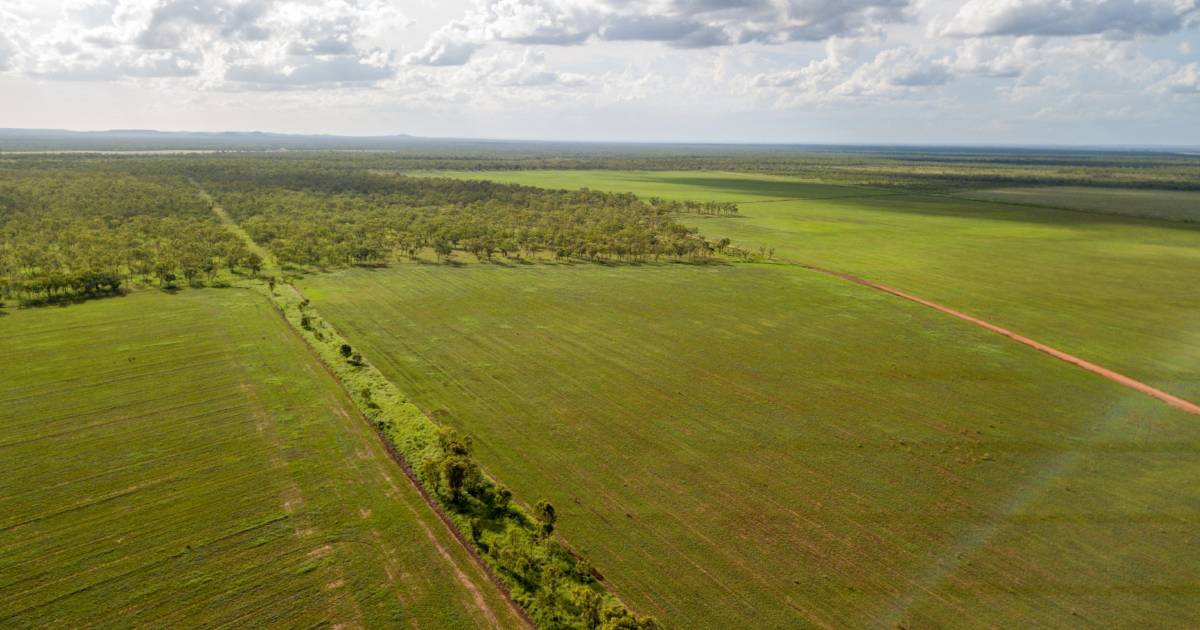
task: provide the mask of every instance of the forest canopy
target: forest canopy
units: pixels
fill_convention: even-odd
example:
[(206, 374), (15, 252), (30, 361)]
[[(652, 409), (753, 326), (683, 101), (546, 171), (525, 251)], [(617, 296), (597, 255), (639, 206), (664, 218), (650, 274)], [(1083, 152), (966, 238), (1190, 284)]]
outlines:
[[(459, 250), (480, 259), (532, 257), (545, 254), (561, 259), (640, 261), (651, 259), (697, 260), (711, 255), (715, 246), (675, 220), (674, 213), (688, 209), (680, 204), (650, 204), (632, 195), (587, 191), (557, 191), (488, 182), (369, 174), (348, 179), (300, 172), (292, 182), (237, 181), (218, 184), (212, 189), (220, 202), (257, 243), (267, 246), (282, 263), (297, 265), (334, 265), (384, 263), (429, 249), (442, 259)], [(726, 204), (693, 204), (698, 208), (725, 208)]]
[(118, 292), (122, 286), (138, 281), (173, 286), (177, 281), (197, 282), (206, 276), (210, 281), (223, 268), (233, 269), (254, 262), (243, 244), (220, 224), (189, 182), (180, 177), (139, 177), (121, 173), (51, 169), (5, 170), (0, 175), (0, 295), (31, 303), (90, 297)]
[(484, 262), (498, 257), (603, 261), (703, 260), (728, 244), (710, 242), (676, 220), (677, 213), (736, 214), (736, 204), (711, 202), (642, 200), (631, 194), (554, 190), (457, 179), (413, 177), (364, 169), (360, 160), (183, 157), (66, 159), (15, 159), (0, 164), (0, 296), (33, 304), (111, 295), (130, 285), (214, 284), (229, 274), (257, 275), (264, 262), (218, 219), (207, 190), (248, 234), (286, 266), (325, 267), (360, 264), (384, 264), (425, 253), (446, 261), (458, 252)]

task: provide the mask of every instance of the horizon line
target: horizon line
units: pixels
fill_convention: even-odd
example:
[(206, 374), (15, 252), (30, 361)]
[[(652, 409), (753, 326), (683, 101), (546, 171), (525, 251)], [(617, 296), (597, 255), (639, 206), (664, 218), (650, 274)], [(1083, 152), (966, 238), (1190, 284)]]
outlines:
[(425, 136), (404, 132), (361, 134), (226, 129), (217, 131), (183, 129), (113, 128), (79, 129), (43, 127), (0, 127), (0, 132), (49, 133), (77, 134), (81, 135), (118, 134), (203, 135), (211, 136), (230, 135), (251, 135), (299, 138), (315, 138), (357, 140), (382, 140), (403, 138), (422, 141), (572, 144), (615, 145), (769, 147), (823, 147), (948, 148), (1067, 149), (1092, 149), (1109, 150), (1126, 149), (1199, 150), (1200, 144), (1077, 143), (1012, 143), (977, 141), (952, 142), (882, 141), (878, 142), (860, 141), (788, 140), (774, 142), (751, 140), (672, 140), (618, 139), (608, 140), (485, 136)]

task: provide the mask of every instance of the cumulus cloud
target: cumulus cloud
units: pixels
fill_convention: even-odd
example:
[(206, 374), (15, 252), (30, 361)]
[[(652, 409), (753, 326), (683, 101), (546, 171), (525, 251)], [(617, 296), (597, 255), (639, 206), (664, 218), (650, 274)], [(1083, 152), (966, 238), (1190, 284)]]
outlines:
[(339, 86), (368, 85), (394, 76), (395, 71), (387, 58), (362, 57), (355, 55), (332, 55), (328, 56), (288, 56), (284, 60), (273, 63), (245, 63), (232, 66), (224, 73), (227, 79), (247, 87), (258, 89), (294, 89), (319, 85), (335, 85)]
[(553, 86), (576, 87), (585, 85), (587, 81), (585, 77), (576, 74), (553, 71), (547, 68), (545, 54), (527, 48), (517, 65), (507, 66), (502, 57), (491, 63), (483, 64), (478, 69), (481, 79), (493, 85), (511, 87), (542, 87)]
[(19, 19), (15, 16), (0, 8), (0, 72), (8, 70), (15, 66), (22, 49), (22, 38)]
[(66, 80), (94, 80), (174, 78), (192, 77), (202, 86), (227, 90), (240, 84), (256, 89), (295, 89), (305, 87), (368, 85), (395, 75), (392, 54), (375, 47), (364, 47), (361, 42), (382, 29), (402, 27), (407, 21), (386, 0), (211, 0), (77, 0), (68, 4), (52, 30), (32, 41), (32, 60), (27, 69), (33, 75)]
[(946, 85), (953, 78), (946, 59), (936, 58), (909, 47), (899, 47), (881, 51), (873, 61), (859, 68), (847, 84), (849, 89), (866, 93), (879, 93), (895, 88), (911, 88)]
[(844, 42), (832, 41), (826, 45), (825, 57), (811, 61), (799, 69), (756, 75), (749, 84), (753, 88), (777, 95), (776, 106), (785, 107), (817, 103), (827, 103), (916, 96), (952, 82), (956, 76), (949, 56), (908, 46), (886, 48), (862, 59), (857, 56), (852, 46)]
[(968, 0), (942, 31), (947, 35), (972, 37), (1014, 35), (1064, 36), (1099, 35), (1114, 38), (1128, 38), (1140, 35), (1165, 35), (1195, 25), (1200, 18), (1200, 0)]
[[(316, 106), (363, 111), (427, 110), (441, 116), (457, 108), (494, 115), (585, 118), (580, 112), (621, 110), (637, 121), (648, 111), (710, 116), (800, 108), (806, 111), (837, 111), (843, 107), (905, 107), (934, 116), (944, 108), (991, 107), (991, 120), (1011, 116), (1063, 120), (1081, 116), (1150, 116), (1156, 107), (1194, 108), (1200, 89), (1200, 69), (1190, 54), (1199, 40), (1184, 31), (1195, 23), (1197, 0), (967, 0), (951, 3), (944, 21), (882, 33), (892, 23), (935, 16), (934, 0), (461, 0), (463, 13), (448, 23), (426, 24), (428, 36), (410, 43), (400, 36), (409, 22), (397, 9), (399, 0), (66, 0), (61, 11), (46, 8), (42, 0), (0, 0), (0, 72), (63, 80), (171, 84), (209, 92), (196, 98), (287, 103), (299, 110)], [(676, 49), (670, 56), (646, 55), (647, 46), (623, 46), (614, 42), (649, 42)], [(604, 47), (601, 55), (574, 53), (563, 48), (594, 45)], [(274, 97), (234, 94), (278, 90)], [(322, 89), (319, 99), (299, 91)]]
[(1200, 64), (1196, 63), (1191, 63), (1181, 67), (1174, 73), (1167, 78), (1166, 84), (1168, 91), (1179, 94), (1200, 94)]
[(149, 16), (134, 39), (137, 46), (144, 49), (177, 49), (198, 38), (215, 37), (222, 40), (262, 41), (268, 39), (271, 33), (259, 23), (271, 6), (266, 0), (249, 0), (241, 2), (196, 2), (192, 0), (161, 0), (157, 4), (149, 5)]
[(974, 75), (991, 78), (1014, 78), (1020, 76), (1031, 64), (1027, 53), (1034, 43), (1028, 38), (1020, 38), (1013, 45), (989, 40), (974, 39), (965, 42), (956, 49), (952, 66), (956, 73)]
[(905, 20), (910, 0), (651, 0), (643, 2), (620, 0), (480, 0), (460, 19), (450, 22), (434, 33), (423, 49), (406, 57), (408, 63), (431, 65), (460, 65), (467, 62), (476, 51), (489, 42), (569, 46), (591, 41), (639, 41), (658, 42), (679, 48), (702, 48), (750, 42), (772, 44), (799, 41), (820, 41), (836, 36), (878, 35), (884, 25)]

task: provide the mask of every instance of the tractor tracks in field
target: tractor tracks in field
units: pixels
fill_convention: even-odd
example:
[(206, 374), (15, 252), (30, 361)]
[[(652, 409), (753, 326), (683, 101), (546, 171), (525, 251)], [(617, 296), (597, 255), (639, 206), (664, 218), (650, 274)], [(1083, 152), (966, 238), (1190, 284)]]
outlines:
[(899, 289), (848, 273), (796, 261), (783, 261), (788, 264), (843, 280), (913, 302), (1005, 337), (1062, 361), (1093, 373), (1121, 385), (1157, 399), (1172, 407), (1190, 414), (1200, 416), (1200, 405), (1173, 395), (1130, 377), (987, 321)]
[[(366, 416), (351, 403), (353, 413), (377, 439), (391, 460), (395, 463), (426, 505), (435, 515), (450, 535), (463, 549), (479, 569), (487, 581), (497, 589), (501, 598), (524, 628), (537, 628), (526, 609), (513, 597), (512, 593), (438, 502), (423, 485), (406, 459), (398, 450), (393, 442)], [(456, 578), (470, 594), (477, 606), (491, 623), (498, 619), (474, 582), (462, 570), (436, 540), (424, 522), (417, 520), (435, 546), (440, 555), (448, 561), (456, 572)], [(331, 378), (349, 399), (350, 393), (345, 384), (335, 371), (329, 367), (319, 353), (296, 329), (284, 313), (272, 300), (268, 299), (274, 311), (290, 334), (300, 342), (313, 360), (326, 375)], [(298, 295), (304, 295), (291, 283), (284, 283), (279, 289), (293, 291)], [(492, 627), (502, 627), (496, 621)]]
[[(505, 604), (523, 627), (533, 629), (536, 625), (525, 608), (513, 597), (512, 593), (445, 511), (429, 493), (417, 477), (408, 462), (391, 441), (372, 421), (355, 408), (354, 413), (377, 438), (387, 454), (399, 468), (424, 502), (481, 572), (486, 580), (496, 588)], [(248, 248), (262, 257), (265, 273), (272, 274), (279, 271), (279, 267), (271, 253), (253, 240), (249, 235), (215, 200), (197, 181), (191, 180), (202, 198), (209, 202), (213, 213), (224, 227), (245, 242)], [(436, 541), (425, 523), (417, 519), (419, 523), (436, 546), (439, 552), (454, 568), (458, 580), (470, 594), (476, 605), (493, 627), (500, 627), (498, 619), (475, 584)], [(343, 391), (349, 399), (350, 394), (341, 378), (327, 365), (320, 355), (290, 322), (280, 306), (273, 299), (268, 298), (272, 310), (277, 314), (288, 333), (298, 339), (314, 361)], [(289, 282), (284, 282), (280, 289), (293, 291), (303, 299), (303, 293)]]

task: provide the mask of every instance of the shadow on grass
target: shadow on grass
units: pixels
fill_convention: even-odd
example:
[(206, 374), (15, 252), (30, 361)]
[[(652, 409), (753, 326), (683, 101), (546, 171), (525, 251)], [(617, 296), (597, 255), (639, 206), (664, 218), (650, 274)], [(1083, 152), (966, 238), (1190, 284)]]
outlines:
[(819, 198), (843, 192), (845, 197), (878, 194), (885, 192), (855, 186), (812, 182), (790, 181), (781, 181), (773, 179), (762, 179), (725, 177), (681, 176), (658, 176), (650, 179), (665, 184), (716, 190), (725, 193), (737, 193), (760, 197)]
[[(129, 292), (123, 289), (113, 293), (88, 295), (81, 295), (63, 296), (49, 299), (25, 300), (18, 302), (17, 309), (29, 309), (55, 307), (65, 307), (91, 301), (124, 297)], [(4, 309), (0, 309), (0, 314), (3, 314)]]

